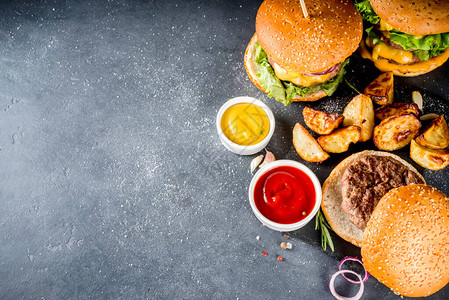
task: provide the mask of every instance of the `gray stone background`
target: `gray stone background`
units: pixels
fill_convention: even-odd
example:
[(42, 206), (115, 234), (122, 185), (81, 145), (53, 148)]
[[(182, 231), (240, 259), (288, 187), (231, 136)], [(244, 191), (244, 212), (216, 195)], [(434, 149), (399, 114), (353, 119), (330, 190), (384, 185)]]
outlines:
[[(301, 113), (304, 103), (285, 107), (267, 97), (250, 83), (243, 66), (244, 49), (254, 32), (254, 20), (260, 1), (1, 1), (0, 9), (0, 299), (332, 299), (328, 286), (330, 277), (338, 268), (339, 259), (347, 255), (360, 256), (359, 250), (335, 236), (336, 253), (322, 251), (312, 224), (292, 234), (293, 250), (281, 250), (282, 234), (263, 227), (253, 215), (247, 199), (247, 188), (251, 179), (249, 168), (251, 158), (232, 154), (220, 144), (215, 129), (215, 114), (227, 98), (245, 95), (261, 98), (271, 107), (276, 117), (276, 132), (268, 148), (278, 157), (302, 161), (291, 144), (291, 130), (295, 122), (302, 121)], [(448, 65), (416, 79), (397, 79), (397, 97), (409, 100), (411, 90), (420, 90), (426, 98), (425, 111), (448, 113)], [(361, 89), (379, 74), (356, 54), (348, 70), (348, 78)], [(333, 97), (309, 105), (331, 112), (340, 111), (355, 93), (343, 86)], [(374, 147), (369, 144), (352, 146), (349, 153), (334, 156), (323, 164), (306, 163), (323, 182), (335, 165), (352, 152)], [(371, 277), (366, 283), (365, 299), (394, 299), (399, 298)], [(432, 172), (418, 168), (430, 183), (449, 195), (448, 171)], [(337, 280), (338, 292), (354, 295), (358, 288)], [(448, 299), (449, 291), (447, 287), (429, 299)], [(407, 159), (407, 151), (397, 153)], [(281, 254), (285, 261), (275, 260)]]

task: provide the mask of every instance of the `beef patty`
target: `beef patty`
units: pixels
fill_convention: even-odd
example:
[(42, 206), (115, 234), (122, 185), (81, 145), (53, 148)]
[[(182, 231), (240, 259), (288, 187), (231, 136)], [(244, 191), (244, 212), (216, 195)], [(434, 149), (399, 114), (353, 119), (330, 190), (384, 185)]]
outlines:
[(362, 158), (347, 168), (342, 177), (342, 202), (341, 206), (344, 211), (349, 214), (350, 221), (363, 231), (374, 209), (382, 197), (390, 190), (394, 188), (411, 184), (417, 184), (424, 183), (422, 179), (414, 172), (410, 170), (400, 162), (390, 157), (370, 155)]

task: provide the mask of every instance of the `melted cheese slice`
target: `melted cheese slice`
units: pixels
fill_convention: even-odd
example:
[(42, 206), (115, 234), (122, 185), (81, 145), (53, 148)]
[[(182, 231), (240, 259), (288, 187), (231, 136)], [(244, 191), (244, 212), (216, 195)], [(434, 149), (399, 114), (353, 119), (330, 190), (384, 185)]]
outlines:
[(374, 59), (372, 54), (367, 49), (363, 40), (360, 45), (360, 53), (363, 58), (372, 60), (377, 68), (382, 71), (385, 72), (395, 71), (396, 70), (402, 73), (416, 73), (427, 72), (436, 68), (440, 66), (449, 59), (449, 48), (445, 50), (445, 52), (439, 56), (433, 57), (426, 62), (424, 61), (419, 62), (411, 64), (404, 64), (402, 65), (390, 62), (386, 59)]
[(272, 66), (275, 72), (276, 76), (280, 79), (284, 81), (288, 81), (298, 86), (308, 87), (315, 83), (321, 83), (327, 81), (331, 73), (323, 75), (312, 75), (314, 76), (303, 75), (299, 73), (288, 70), (273, 62)]
[(374, 46), (372, 53), (372, 58), (377, 61), (379, 57), (380, 57), (392, 60), (400, 64), (409, 64), (413, 63), (413, 54), (410, 52), (403, 50), (395, 49), (384, 44), (378, 44)]
[(383, 31), (390, 31), (394, 28), (392, 26), (388, 24), (384, 21), (381, 19), (379, 24), (380, 26), (380, 30)]

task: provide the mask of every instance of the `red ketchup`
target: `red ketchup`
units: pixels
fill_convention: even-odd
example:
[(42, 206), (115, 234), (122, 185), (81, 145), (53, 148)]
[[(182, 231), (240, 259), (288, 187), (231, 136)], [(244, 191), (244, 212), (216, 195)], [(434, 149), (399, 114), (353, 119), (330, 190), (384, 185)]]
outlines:
[(255, 184), (254, 195), (255, 204), (258, 210), (267, 218), (272, 221), (283, 224), (289, 224), (298, 222), (306, 218), (312, 211), (315, 205), (316, 192), (312, 181), (306, 173), (294, 167), (288, 166), (278, 166), (264, 173)]

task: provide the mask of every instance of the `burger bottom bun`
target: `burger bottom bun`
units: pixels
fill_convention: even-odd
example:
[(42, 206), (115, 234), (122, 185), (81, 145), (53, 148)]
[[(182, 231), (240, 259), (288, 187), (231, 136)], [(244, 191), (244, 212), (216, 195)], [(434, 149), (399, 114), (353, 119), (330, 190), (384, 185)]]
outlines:
[(376, 207), (364, 231), (361, 252), (365, 268), (372, 275), (395, 292), (404, 296), (415, 297), (429, 296), (444, 287), (449, 281), (449, 198), (436, 189), (428, 185), (414, 184), (393, 189), (383, 196)]
[(402, 163), (410, 170), (416, 173), (425, 182), (421, 174), (410, 164), (398, 156), (388, 152), (378, 151), (367, 150), (353, 154), (346, 158), (335, 167), (324, 183), (322, 189), (322, 194), (323, 192), (321, 207), (326, 218), (333, 231), (345, 240), (353, 244), (358, 247), (361, 247), (362, 243), (363, 230), (360, 229), (353, 224), (349, 219), (349, 215), (341, 209), (342, 197), (342, 188), (341, 181), (343, 174), (347, 168), (355, 162), (366, 156), (372, 155), (383, 156), (388, 156)]
[[(254, 35), (249, 43), (245, 52), (244, 61), (244, 65), (248, 75), (253, 84), (262, 91), (268, 94), (262, 87), (259, 82), (259, 77), (257, 76), (258, 68), (255, 62), (255, 50), (256, 52), (255, 46), (257, 42), (257, 37), (255, 33)], [(320, 88), (311, 93), (304, 97), (295, 96), (292, 100), (296, 102), (303, 101), (316, 101), (328, 95)]]
[(367, 58), (374, 62), (375, 67), (383, 72), (392, 72), (394, 75), (404, 77), (412, 77), (420, 75), (425, 74), (439, 67), (445, 63), (449, 58), (449, 48), (444, 51), (441, 55), (430, 58), (427, 62), (419, 62), (407, 65), (402, 65), (390, 62), (386, 59), (378, 59), (374, 60), (370, 52), (363, 41), (360, 44), (359, 50), (364, 58)]

